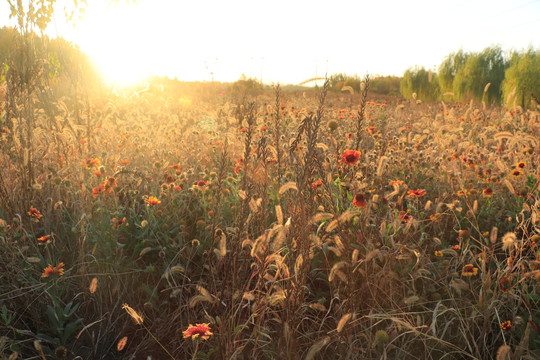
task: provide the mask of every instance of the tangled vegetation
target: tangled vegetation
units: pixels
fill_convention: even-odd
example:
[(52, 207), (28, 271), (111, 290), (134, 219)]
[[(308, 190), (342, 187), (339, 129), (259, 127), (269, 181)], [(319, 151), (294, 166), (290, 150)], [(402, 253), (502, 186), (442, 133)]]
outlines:
[(188, 84), (156, 78), (144, 88), (119, 92), (104, 88), (83, 72), (51, 71), (51, 61), (33, 46), (33, 38), (27, 34), (18, 40), (17, 51), (3, 63), (0, 85), (0, 358), (5, 359), (168, 359), (534, 359), (540, 357), (540, 212), (539, 171), (540, 107), (533, 97), (528, 108), (519, 107), (519, 96), (511, 92), (501, 107), (478, 102), (426, 102), (370, 95), (371, 81), (367, 76), (355, 91), (330, 92), (330, 80), (318, 91), (286, 92), (278, 86), (267, 90), (248, 80), (231, 85), (212, 83)]

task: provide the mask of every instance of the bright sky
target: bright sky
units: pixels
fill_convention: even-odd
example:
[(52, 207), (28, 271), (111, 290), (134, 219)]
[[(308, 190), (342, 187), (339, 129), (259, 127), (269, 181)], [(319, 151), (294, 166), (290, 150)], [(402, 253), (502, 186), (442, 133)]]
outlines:
[[(51, 36), (61, 36), (79, 45), (82, 50), (89, 54), (111, 81), (133, 81), (150, 74), (165, 75), (183, 80), (211, 80), (212, 76), (218, 81), (236, 81), (243, 73), (249, 77), (262, 78), (263, 82), (298, 83), (315, 76), (333, 73), (399, 75), (414, 64), (435, 70), (446, 55), (457, 50), (480, 51), (489, 45), (500, 45), (506, 50), (520, 50), (529, 47), (540, 48), (540, 0), (461, 0), (449, 1), (427, 0), (356, 0), (274, 0), (270, 1), (256, 0), (140, 0), (134, 1), (118, 0), (111, 5), (109, 0), (89, 0), (84, 20), (77, 22), (77, 28), (66, 25), (61, 10), (47, 32)], [(7, 20), (9, 12), (7, 1), (0, 0), (0, 25), (15, 24)], [(73, 3), (73, 0), (58, 0), (58, 4)]]

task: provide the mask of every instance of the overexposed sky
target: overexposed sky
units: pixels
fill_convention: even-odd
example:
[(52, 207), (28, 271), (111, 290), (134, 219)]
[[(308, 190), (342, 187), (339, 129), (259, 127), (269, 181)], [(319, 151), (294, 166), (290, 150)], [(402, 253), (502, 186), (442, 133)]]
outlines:
[[(519, 50), (529, 47), (540, 48), (540, 0), (462, 0), (448, 1), (426, 0), (379, 0), (367, 1), (337, 0), (331, 1), (307, 0), (190, 0), (140, 0), (134, 1), (118, 0), (111, 5), (108, 0), (89, 0), (84, 19), (76, 22), (77, 28), (67, 25), (63, 19), (62, 3), (73, 3), (73, 0), (58, 0), (58, 13), (47, 32), (51, 36), (61, 36), (74, 43), (91, 56), (102, 71), (113, 81), (137, 80), (148, 74), (165, 75), (183, 80), (210, 80), (213, 76), (216, 81), (235, 81), (243, 74), (261, 79), (265, 82), (298, 83), (318, 75), (337, 73), (359, 74), (402, 75), (407, 68), (418, 65), (435, 70), (446, 55), (457, 50), (480, 51), (489, 45), (499, 45), (506, 50)], [(9, 11), (7, 1), (0, 0), (0, 25), (14, 24), (8, 19)]]

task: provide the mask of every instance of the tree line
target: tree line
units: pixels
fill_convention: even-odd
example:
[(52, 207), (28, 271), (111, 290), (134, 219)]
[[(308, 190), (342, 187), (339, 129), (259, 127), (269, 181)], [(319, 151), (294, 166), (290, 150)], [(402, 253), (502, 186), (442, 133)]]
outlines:
[(506, 103), (512, 98), (519, 106), (528, 107), (535, 96), (540, 95), (540, 51), (530, 48), (523, 51), (512, 51), (506, 55), (500, 47), (489, 47), (480, 52), (466, 52), (462, 50), (449, 54), (439, 66), (437, 72), (433, 72), (422, 67), (416, 67), (406, 70), (400, 83), (400, 93), (407, 98), (412, 98), (414, 93), (418, 99), (431, 101), (443, 99), (448, 100), (466, 101), (471, 100), (482, 101), (488, 104), (497, 104)]

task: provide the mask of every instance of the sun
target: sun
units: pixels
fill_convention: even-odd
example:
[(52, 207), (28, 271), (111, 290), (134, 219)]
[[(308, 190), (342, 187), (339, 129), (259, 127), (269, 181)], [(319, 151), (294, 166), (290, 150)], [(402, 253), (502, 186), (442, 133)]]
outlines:
[(122, 1), (112, 3), (100, 2), (93, 3), (74, 30), (75, 37), (74, 42), (78, 44), (83, 51), (89, 55), (91, 59), (106, 81), (114, 85), (124, 86), (137, 84), (143, 81), (153, 73), (153, 64), (149, 60), (149, 50), (147, 44), (150, 35), (148, 31), (152, 24), (148, 24), (148, 19), (145, 15), (145, 8), (144, 3), (138, 4), (132, 4)]

